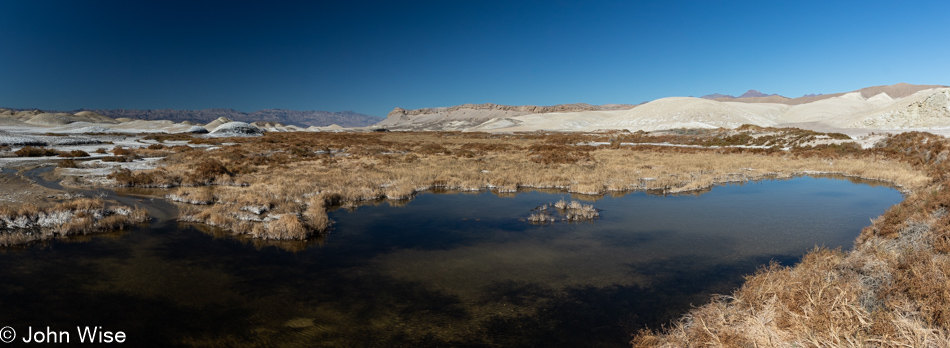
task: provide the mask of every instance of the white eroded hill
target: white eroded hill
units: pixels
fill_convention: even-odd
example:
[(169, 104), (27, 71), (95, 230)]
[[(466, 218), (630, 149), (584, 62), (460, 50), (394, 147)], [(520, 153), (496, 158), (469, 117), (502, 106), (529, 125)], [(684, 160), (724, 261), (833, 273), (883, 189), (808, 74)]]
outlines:
[[(773, 97), (768, 100), (782, 100), (782, 103), (772, 102), (764, 103), (744, 101), (740, 98), (717, 100), (687, 97), (674, 97), (658, 99), (635, 107), (597, 107), (584, 104), (584, 108), (543, 109), (546, 107), (514, 107), (506, 106), (471, 108), (469, 104), (455, 107), (412, 110), (397, 109), (375, 127), (399, 130), (525, 131), (545, 130), (554, 131), (588, 131), (614, 129), (643, 130), (647, 131), (680, 128), (734, 128), (744, 124), (764, 126), (791, 126), (821, 130), (846, 129), (872, 131), (881, 130), (932, 129), (950, 128), (950, 88), (899, 84), (890, 86), (877, 86), (831, 96), (796, 98)], [(544, 112), (524, 113), (524, 110), (540, 110)], [(900, 97), (891, 96), (887, 92), (894, 93)]]

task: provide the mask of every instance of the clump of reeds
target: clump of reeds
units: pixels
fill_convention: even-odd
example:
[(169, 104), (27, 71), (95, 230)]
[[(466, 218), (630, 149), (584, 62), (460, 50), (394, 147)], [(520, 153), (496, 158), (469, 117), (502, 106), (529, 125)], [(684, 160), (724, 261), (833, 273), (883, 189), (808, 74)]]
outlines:
[(60, 161), (57, 165), (57, 167), (64, 168), (77, 168), (78, 164), (75, 160), (71, 159), (65, 159)]
[(15, 155), (19, 157), (43, 157), (47, 156), (70, 157), (89, 157), (90, 155), (86, 152), (81, 150), (61, 151), (49, 148), (41, 147), (26, 146), (14, 152)]
[(296, 214), (282, 214), (277, 219), (270, 222), (265, 225), (264, 238), (268, 239), (287, 240), (303, 240), (308, 238), (310, 234), (310, 231)]
[(160, 143), (167, 141), (188, 141), (193, 139), (192, 134), (186, 133), (176, 133), (172, 134), (158, 133), (147, 134), (143, 139), (146, 140), (154, 140)]
[(597, 209), (592, 206), (594, 205), (584, 205), (577, 201), (573, 201), (567, 202), (562, 199), (553, 205), (564, 215), (564, 218), (568, 221), (591, 221), (598, 218), (600, 215)]
[(90, 157), (89, 153), (86, 152), (82, 150), (72, 150), (68, 152), (62, 151), (61, 150), (58, 154), (59, 157)]
[[(311, 196), (306, 202), (276, 202), (265, 201), (245, 193), (220, 189), (222, 193), (206, 206), (191, 205), (182, 208), (179, 221), (198, 222), (224, 229), (233, 233), (262, 239), (283, 240), (305, 240), (326, 231), (329, 225), (329, 219), (326, 213), (326, 206), (331, 197), (321, 194)], [(181, 195), (191, 197), (193, 190), (187, 190)]]
[(182, 188), (173, 193), (167, 194), (165, 197), (173, 201), (191, 204), (202, 205), (210, 204), (214, 202), (215, 198), (211, 190), (206, 188), (200, 189), (188, 189)]
[(55, 156), (59, 155), (59, 152), (53, 149), (42, 147), (24, 146), (24, 147), (14, 152), (18, 157), (34, 157)]
[(592, 221), (600, 217), (598, 210), (591, 205), (586, 205), (576, 201), (566, 201), (562, 199), (553, 204), (544, 204), (532, 210), (533, 212), (527, 219), (529, 222), (542, 224), (560, 221), (579, 222), (584, 221)]
[(81, 198), (63, 202), (51, 207), (42, 208), (32, 204), (28, 204), (17, 206), (0, 206), (0, 246), (6, 246), (53, 238), (57, 236), (81, 235), (120, 229), (133, 224), (147, 221), (149, 217), (147, 210), (140, 208), (132, 208), (116, 205), (108, 206), (104, 200), (97, 198)]
[(541, 224), (552, 223), (557, 221), (557, 217), (549, 211), (549, 205), (545, 204), (534, 209), (535, 212), (530, 215), (526, 220), (532, 223)]

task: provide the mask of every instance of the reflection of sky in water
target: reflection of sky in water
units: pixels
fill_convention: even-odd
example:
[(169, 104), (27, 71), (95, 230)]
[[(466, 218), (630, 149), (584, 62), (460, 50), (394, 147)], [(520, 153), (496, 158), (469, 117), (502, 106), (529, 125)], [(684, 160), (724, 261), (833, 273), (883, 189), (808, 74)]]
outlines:
[(497, 198), (488, 192), (476, 196), (420, 195), (405, 208), (368, 207), (354, 213), (334, 215), (339, 231), (360, 231), (364, 234), (332, 236), (340, 243), (353, 243), (347, 239), (378, 241), (398, 248), (381, 253), (373, 259), (378, 268), (395, 277), (425, 282), (460, 295), (477, 296), (481, 288), (498, 281), (526, 281), (558, 286), (629, 284), (650, 284), (637, 265), (663, 260), (690, 260), (679, 266), (687, 269), (762, 257), (781, 256), (795, 258), (817, 245), (849, 248), (862, 227), (901, 198), (893, 189), (852, 184), (842, 181), (807, 178), (718, 187), (707, 194), (659, 197), (636, 192), (619, 198), (606, 197), (591, 204), (602, 210), (600, 219), (593, 223), (558, 224), (545, 226), (512, 225), (511, 221), (526, 217), (530, 208), (568, 196), (528, 192), (509, 198)]
[(247, 241), (204, 233), (174, 222), (156, 223), (150, 228), (81, 243), (53, 243), (0, 252), (0, 324), (68, 329), (78, 325), (102, 325), (129, 333), (129, 344), (166, 343), (183, 344), (339, 346), (448, 346), (465, 344), (583, 346), (624, 346), (629, 334), (646, 325), (653, 327), (680, 316), (692, 304), (705, 303), (711, 293), (727, 293), (741, 282), (741, 276), (774, 259), (789, 264), (816, 245), (849, 248), (862, 227), (902, 197), (895, 190), (826, 179), (802, 178), (717, 187), (707, 194), (660, 197), (635, 193), (588, 202), (603, 211), (596, 222), (538, 226), (522, 221), (533, 208), (571, 195), (530, 192), (500, 198), (492, 194), (422, 194), (401, 208), (383, 204), (330, 213), (336, 224), (324, 243), (293, 254), (270, 246), (259, 250)]

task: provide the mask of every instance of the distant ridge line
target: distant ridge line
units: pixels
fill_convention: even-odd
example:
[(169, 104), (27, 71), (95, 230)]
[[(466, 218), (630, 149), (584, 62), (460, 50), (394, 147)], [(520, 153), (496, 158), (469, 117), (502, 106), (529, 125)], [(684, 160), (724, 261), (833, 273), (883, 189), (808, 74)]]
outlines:
[(827, 94), (809, 94), (796, 98), (789, 98), (777, 94), (765, 95), (755, 90), (750, 90), (741, 96), (737, 97), (717, 93), (703, 96), (700, 98), (721, 101), (727, 101), (749, 103), (775, 103), (791, 105), (796, 105), (810, 103), (816, 101), (837, 97), (850, 93), (859, 92), (865, 98), (869, 98), (881, 93), (885, 93), (892, 98), (900, 98), (908, 96), (921, 90), (948, 87), (944, 85), (916, 85), (904, 83), (899, 83), (891, 85), (883, 85), (864, 88), (850, 92)]
[[(186, 121), (203, 124), (211, 122), (222, 117), (241, 122), (274, 122), (286, 125), (293, 125), (306, 128), (310, 126), (323, 127), (335, 124), (344, 127), (360, 127), (372, 125), (382, 120), (382, 118), (350, 111), (333, 112), (323, 111), (302, 111), (282, 109), (264, 109), (248, 113), (228, 108), (216, 108), (191, 110), (167, 109), (89, 109), (85, 108), (71, 111), (64, 111), (42, 110), (51, 113), (64, 112), (73, 114), (78, 112), (89, 111), (114, 119), (125, 118), (156, 121), (161, 119), (179, 123)], [(36, 110), (33, 109), (3, 108), (11, 110)]]

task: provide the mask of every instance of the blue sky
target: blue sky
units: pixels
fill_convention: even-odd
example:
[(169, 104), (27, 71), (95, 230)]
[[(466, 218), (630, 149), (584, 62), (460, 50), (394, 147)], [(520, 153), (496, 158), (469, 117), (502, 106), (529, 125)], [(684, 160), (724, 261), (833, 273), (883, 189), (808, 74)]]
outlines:
[(0, 0), (0, 106), (65, 110), (84, 108), (194, 109), (227, 108), (249, 111), (267, 108), (338, 111), (349, 110), (384, 117), (393, 107), (416, 108), (478, 103), (551, 105), (562, 103), (637, 103), (663, 97), (721, 93), (737, 95), (751, 89), (793, 97), (809, 93), (833, 93), (898, 82), (921, 84), (950, 84), (949, 1), (555, 1), (257, 1), (34, 1)]

